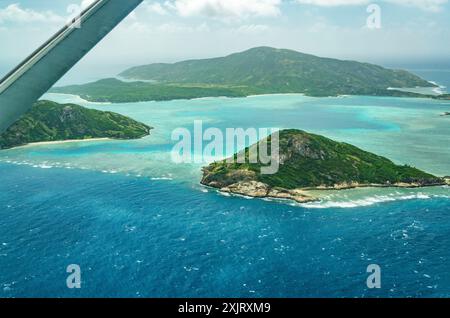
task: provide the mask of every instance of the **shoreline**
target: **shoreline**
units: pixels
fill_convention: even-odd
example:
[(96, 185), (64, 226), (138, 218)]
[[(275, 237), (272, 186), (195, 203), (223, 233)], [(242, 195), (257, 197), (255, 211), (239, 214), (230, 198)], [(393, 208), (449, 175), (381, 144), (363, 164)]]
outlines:
[(109, 138), (92, 138), (90, 139), (71, 139), (69, 140), (51, 141), (36, 142), (25, 144), (26, 145), (17, 146), (5, 149), (2, 150), (6, 150), (22, 148), (25, 148), (37, 146), (52, 145), (65, 144), (81, 142), (85, 142), (106, 141), (113, 141), (113, 139)]
[(257, 199), (266, 199), (285, 200), (300, 203), (306, 203), (317, 202), (321, 200), (321, 195), (312, 195), (312, 191), (320, 192), (331, 191), (341, 192), (342, 191), (358, 189), (381, 189), (379, 188), (388, 189), (415, 189), (450, 186), (450, 178), (444, 177), (444, 183), (440, 184), (433, 184), (425, 185), (401, 183), (389, 185), (377, 184), (346, 185), (331, 187), (324, 187), (304, 188), (294, 189), (272, 188), (265, 184), (254, 181), (243, 183), (234, 184), (227, 187), (219, 188), (211, 185), (200, 183), (205, 187), (216, 190), (218, 192), (224, 194), (224, 193), (237, 196), (242, 196)]
[[(302, 93), (268, 93), (254, 94), (243, 96), (209, 96), (186, 98), (179, 98), (163, 100), (157, 100), (153, 99), (136, 101), (124, 101), (120, 102), (106, 101), (108, 102), (91, 101), (84, 98), (79, 95), (66, 93), (55, 93), (51, 91), (45, 94), (53, 95), (70, 96), (77, 98), (80, 102), (93, 105), (109, 105), (133, 103), (165, 102), (180, 101), (191, 101), (208, 99), (219, 98), (229, 98), (227, 99), (246, 98), (264, 97), (273, 96), (294, 96), (314, 98), (340, 98), (363, 97), (393, 98), (410, 98), (414, 99), (418, 98), (420, 99), (424, 98), (432, 100), (439, 100), (440, 95), (445, 97), (446, 93), (443, 93), (434, 95), (410, 92), (401, 88), (387, 88), (387, 90), (397, 91), (399, 92), (415, 94), (417, 96), (402, 96), (380, 95), (360, 95), (344, 94), (324, 96), (313, 96)], [(430, 87), (422, 87), (425, 88), (432, 88)], [(71, 103), (77, 103), (75, 101)]]
[[(45, 97), (45, 95), (56, 95), (74, 97), (80, 100), (77, 102), (87, 103), (85, 104), (102, 105), (107, 105), (116, 104), (112, 102), (100, 102), (90, 101), (85, 99), (79, 95), (66, 93), (60, 93), (48, 92), (42, 97)], [(40, 100), (46, 100), (46, 99), (41, 97)], [(70, 102), (73, 103), (77, 103), (75, 102)]]
[(442, 182), (444, 183), (426, 184), (423, 185), (415, 183), (407, 183), (385, 184), (359, 184), (351, 185), (353, 184), (345, 185), (337, 185), (333, 187), (319, 187), (303, 188), (300, 190), (307, 191), (336, 191), (356, 189), (363, 188), (389, 188), (412, 189), (423, 188), (436, 187), (445, 186), (450, 184), (450, 180), (446, 181)]

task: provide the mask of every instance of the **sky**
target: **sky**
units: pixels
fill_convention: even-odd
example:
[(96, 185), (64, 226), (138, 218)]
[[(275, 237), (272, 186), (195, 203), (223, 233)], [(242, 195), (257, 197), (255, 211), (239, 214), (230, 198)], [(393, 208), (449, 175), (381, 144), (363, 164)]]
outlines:
[[(386, 66), (408, 64), (435, 65), (450, 65), (450, 0), (219, 0), (146, 0), (79, 63), (62, 81), (68, 83), (115, 75), (130, 66), (159, 62), (172, 62), (195, 58), (217, 57), (259, 46), (286, 48), (321, 56), (362, 61), (381, 64)], [(0, 76), (6, 73), (58, 30), (83, 6), (88, 5), (91, 0), (0, 0)]]

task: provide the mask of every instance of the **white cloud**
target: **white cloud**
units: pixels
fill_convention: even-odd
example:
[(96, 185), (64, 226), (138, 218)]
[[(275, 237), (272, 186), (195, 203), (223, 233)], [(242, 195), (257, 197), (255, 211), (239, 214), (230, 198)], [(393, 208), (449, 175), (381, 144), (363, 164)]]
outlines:
[(175, 23), (167, 23), (161, 25), (156, 28), (157, 31), (164, 33), (180, 33), (182, 34), (198, 32), (206, 32), (210, 31), (210, 30), (209, 26), (205, 23), (198, 25), (194, 26)]
[(25, 9), (20, 6), (20, 4), (12, 4), (0, 9), (0, 23), (5, 22), (22, 23), (49, 22), (54, 23), (58, 23), (65, 22), (65, 18), (58, 15), (51, 11), (43, 11), (41, 12), (26, 8)]
[(259, 17), (265, 17), (276, 16), (280, 14), (280, 8), (281, 0), (173, 0), (171, 1), (166, 1), (165, 4), (168, 8), (175, 10), (179, 15), (184, 17), (197, 16), (205, 16), (217, 18), (234, 18)]
[(95, 2), (95, 0), (82, 0), (81, 5), (82, 8), (84, 9), (91, 5), (91, 4)]
[(153, 2), (151, 3), (146, 3), (146, 10), (151, 13), (155, 13), (159, 15), (166, 15), (169, 13), (167, 9), (162, 5), (158, 2)]
[(336, 6), (355, 5), (361, 5), (369, 3), (369, 0), (296, 0), (296, 2), (303, 4), (308, 4), (320, 6)]
[(207, 32), (211, 31), (207, 23), (202, 23), (198, 25), (195, 25), (172, 22), (164, 23), (158, 25), (154, 25), (145, 23), (138, 21), (133, 22), (128, 25), (122, 25), (118, 30), (122, 32), (130, 32), (135, 34), (139, 34), (143, 36), (158, 34), (166, 35), (171, 34), (187, 34), (201, 32)]
[(384, 0), (387, 2), (396, 4), (400, 5), (417, 7), (424, 10), (428, 11), (432, 11), (436, 12), (441, 10), (443, 5), (447, 4), (449, 0)]
[(255, 24), (252, 24), (248, 25), (244, 25), (240, 26), (237, 30), (238, 33), (250, 34), (254, 34), (261, 33), (268, 31), (270, 28), (266, 25)]
[[(436, 12), (441, 10), (443, 5), (447, 4), (449, 0), (381, 0), (381, 1), (393, 4), (405, 6), (416, 7), (428, 11), (432, 11)], [(296, 0), (296, 2), (303, 4), (308, 4), (312, 5), (328, 7), (339, 6), (362, 5), (367, 5), (373, 1), (367, 0)]]

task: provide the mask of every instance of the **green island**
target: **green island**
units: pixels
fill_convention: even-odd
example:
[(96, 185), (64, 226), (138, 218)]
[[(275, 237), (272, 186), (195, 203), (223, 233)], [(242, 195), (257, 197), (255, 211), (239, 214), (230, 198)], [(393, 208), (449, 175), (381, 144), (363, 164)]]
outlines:
[(84, 99), (94, 102), (111, 102), (116, 103), (200, 98), (205, 97), (244, 97), (252, 95), (269, 94), (298, 93), (318, 97), (347, 95), (391, 96), (441, 98), (391, 89), (391, 87), (405, 88), (412, 87), (435, 87), (437, 86), (413, 74), (403, 70), (394, 70), (371, 64), (327, 58), (323, 58), (291, 50), (266, 47), (260, 47), (218, 58), (185, 61), (172, 64), (153, 64), (134, 67), (118, 75), (126, 81), (112, 78), (82, 85), (75, 85), (53, 88), (50, 92), (79, 95)]
[(288, 199), (303, 203), (319, 199), (309, 192), (313, 190), (338, 190), (362, 187), (402, 187), (407, 188), (444, 185), (449, 183), (450, 179), (438, 177), (407, 165), (397, 165), (388, 159), (360, 149), (347, 143), (337, 142), (322, 136), (292, 129), (279, 132), (279, 171), (274, 174), (261, 174), (262, 163), (249, 163), (250, 154), (258, 151), (264, 142), (267, 149), (271, 149), (272, 135), (245, 149), (246, 163), (237, 163), (238, 153), (234, 157), (234, 163), (230, 163), (229, 159), (215, 163), (203, 168), (203, 176), (201, 183), (207, 186), (219, 189), (224, 192), (260, 198), (269, 198)]
[(0, 135), (0, 149), (6, 149), (37, 142), (45, 142), (71, 140), (83, 140), (97, 138), (126, 139), (137, 139), (149, 135), (152, 128), (144, 124), (119, 114), (111, 112), (105, 112), (86, 108), (73, 104), (60, 104), (48, 101), (39, 101), (20, 119), (10, 127), (7, 131)]
[(143, 82), (139, 81), (133, 82), (126, 82), (113, 78), (99, 80), (97, 82), (80, 85), (75, 85), (51, 89), (50, 93), (59, 93), (77, 95), (88, 101), (95, 102), (123, 103), (132, 102), (157, 101), (163, 101), (200, 98), (205, 97), (246, 97), (248, 92), (243, 88), (221, 87), (213, 85), (166, 84), (162, 84)]

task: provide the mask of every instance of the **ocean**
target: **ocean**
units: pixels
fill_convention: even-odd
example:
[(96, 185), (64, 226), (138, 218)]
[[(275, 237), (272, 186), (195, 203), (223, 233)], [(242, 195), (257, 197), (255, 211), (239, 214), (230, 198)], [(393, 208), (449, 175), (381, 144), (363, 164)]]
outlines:
[(410, 71), (418, 75), (423, 78), (433, 82), (437, 84), (440, 88), (439, 90), (443, 93), (450, 93), (450, 67), (446, 66), (439, 70), (427, 68), (418, 68), (416, 69), (414, 68)]
[[(156, 127), (150, 137), (131, 141), (100, 141), (30, 146), (0, 152), (0, 297), (386, 297), (450, 297), (450, 187), (414, 189), (360, 189), (327, 193), (320, 202), (304, 204), (224, 195), (199, 185), (202, 164), (176, 164), (171, 161), (171, 131), (180, 127), (192, 128), (194, 120), (202, 119), (206, 127), (229, 128), (269, 127), (301, 129), (346, 142), (387, 157), (400, 164), (408, 164), (441, 176), (450, 175), (450, 118), (439, 115), (450, 110), (450, 101), (359, 96), (332, 98), (313, 98), (300, 95), (272, 95), (233, 99), (223, 98), (120, 104), (97, 104), (84, 101), (75, 96), (47, 94), (44, 98), (60, 102), (74, 102), (87, 107), (118, 112)], [(66, 267), (71, 264), (80, 265), (82, 275), (82, 289), (68, 289)], [(367, 284), (367, 266), (378, 264), (382, 271), (380, 289), (368, 289)]]

